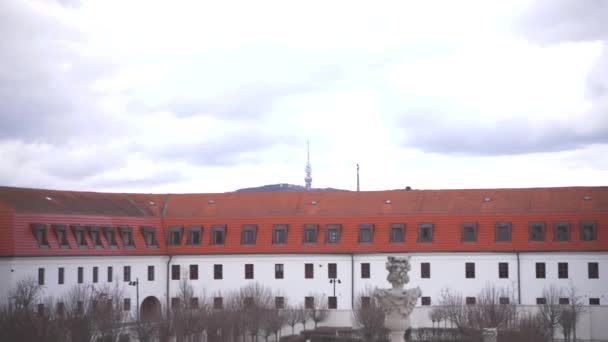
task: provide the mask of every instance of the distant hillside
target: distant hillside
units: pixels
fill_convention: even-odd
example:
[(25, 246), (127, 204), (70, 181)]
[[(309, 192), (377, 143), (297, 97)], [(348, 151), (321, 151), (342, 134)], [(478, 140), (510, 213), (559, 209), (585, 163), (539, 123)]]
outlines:
[[(306, 191), (305, 186), (283, 183), (279, 184), (275, 184), (267, 185), (256, 187), (244, 188), (236, 190), (235, 192), (301, 192)], [(344, 190), (332, 188), (312, 188), (311, 191), (348, 191)]]

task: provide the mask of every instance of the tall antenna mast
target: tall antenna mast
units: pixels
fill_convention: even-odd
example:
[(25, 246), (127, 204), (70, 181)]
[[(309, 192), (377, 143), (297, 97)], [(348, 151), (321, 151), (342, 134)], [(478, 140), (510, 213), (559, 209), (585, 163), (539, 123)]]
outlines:
[(305, 170), (306, 174), (305, 181), (305, 185), (306, 191), (310, 191), (311, 190), (312, 176), (311, 177), (312, 170), (310, 162), (309, 143), (307, 140), (307, 162)]
[(361, 191), (360, 190), (359, 175), (359, 165), (358, 163), (356, 164), (357, 168), (357, 192)]

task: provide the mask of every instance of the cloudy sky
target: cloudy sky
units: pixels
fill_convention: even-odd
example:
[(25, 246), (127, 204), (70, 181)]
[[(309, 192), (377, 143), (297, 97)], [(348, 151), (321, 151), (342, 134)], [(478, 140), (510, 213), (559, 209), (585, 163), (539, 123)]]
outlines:
[(303, 184), (307, 143), (309, 139), (314, 186), (356, 189), (356, 163), (361, 164), (361, 190), (397, 189), (408, 185), (418, 189), (606, 185), (608, 178), (608, 0), (390, 1), (296, 1), (2, 0), (0, 4), (0, 185), (119, 192), (223, 192), (245, 187), (276, 183)]

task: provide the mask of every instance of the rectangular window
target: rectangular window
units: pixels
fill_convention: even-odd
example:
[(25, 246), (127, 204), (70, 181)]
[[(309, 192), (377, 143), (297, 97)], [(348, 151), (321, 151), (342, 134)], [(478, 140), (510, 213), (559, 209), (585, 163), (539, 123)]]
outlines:
[(284, 297), (280, 296), (276, 297), (275, 298), (275, 309), (280, 310), (285, 308), (284, 302), (285, 304)]
[(283, 279), (284, 277), (284, 265), (282, 264), (275, 264), (275, 279)]
[(31, 225), (32, 231), (37, 242), (39, 247), (48, 248), (49, 246), (47, 235), (47, 225), (45, 224), (38, 223), (34, 223), (32, 224)]
[(431, 223), (418, 223), (418, 238), (417, 242), (424, 242), (424, 243), (433, 241), (433, 224)]
[(254, 265), (252, 264), (245, 264), (245, 279), (254, 279)]
[(85, 234), (85, 227), (84, 227), (80, 225), (71, 225), (71, 227), (74, 237), (77, 246), (85, 248), (88, 247)]
[(190, 280), (198, 280), (198, 265), (194, 264), (193, 264), (189, 266), (189, 274)]
[(475, 278), (475, 263), (465, 263), (465, 278), (466, 278), (470, 279)]
[(529, 241), (545, 241), (545, 223), (543, 222), (529, 222)]
[(58, 270), (58, 284), (64, 284), (65, 279), (64, 278), (64, 272), (65, 272), (63, 267), (59, 267)]
[(83, 276), (84, 278), (84, 272), (83, 267), (78, 267), (77, 270), (77, 281), (80, 285), (81, 284), (84, 282)]
[(565, 297), (560, 297), (559, 300), (559, 304), (562, 305), (569, 305), (569, 298)]
[(421, 278), (430, 278), (430, 263), (426, 262), (422, 262), (424, 263), (421, 263)]
[(151, 265), (149, 265), (147, 269), (147, 275), (148, 281), (154, 281), (155, 279), (155, 266)]
[(583, 221), (581, 222), (580, 223), (580, 240), (587, 241), (592, 241), (597, 240), (597, 227), (595, 222), (591, 221)]
[(568, 222), (555, 222), (554, 225), (554, 241), (569, 241), (570, 239), (570, 226)]
[(129, 266), (124, 266), (123, 269), (123, 277), (124, 282), (130, 282), (131, 280), (131, 267)]
[(51, 226), (54, 231), (60, 248), (67, 248), (71, 247), (69, 245), (68, 238), (66, 230), (67, 230), (67, 226), (62, 224), (52, 224)]
[(317, 241), (318, 229), (318, 225), (316, 224), (306, 224), (304, 225), (303, 234), (303, 242), (306, 243), (316, 243)]
[(335, 296), (329, 296), (328, 299), (328, 309), (337, 309), (337, 297)]
[(171, 279), (174, 280), (180, 280), (181, 275), (180, 274), (180, 265), (172, 265), (171, 268)]
[(272, 244), (283, 244), (287, 243), (288, 224), (275, 224), (273, 225), (272, 240)]
[(337, 264), (335, 263), (328, 263), (328, 278), (333, 279), (337, 278)]
[(78, 302), (77, 300), (77, 314), (80, 315), (84, 314), (84, 302), (79, 300)]
[(183, 228), (185, 227), (178, 225), (174, 225), (169, 227), (169, 245), (178, 246), (182, 244)]
[(157, 240), (155, 236), (155, 228), (150, 226), (142, 226), (140, 227), (146, 246), (149, 248), (156, 248), (159, 246)]
[(464, 242), (476, 242), (477, 240), (477, 223), (463, 223), (461, 227), (461, 241)]
[(102, 226), (103, 229), (107, 243), (110, 248), (118, 248), (118, 246), (115, 233), (115, 229), (113, 227), (107, 226)]
[(313, 279), (314, 277), (314, 264), (310, 263), (306, 263), (305, 266), (305, 279)]
[(56, 310), (57, 316), (63, 318), (65, 314), (65, 304), (62, 302), (58, 302), (56, 306)]
[(431, 304), (431, 297), (427, 296), (423, 296), (422, 298), (421, 296), (421, 305), (426, 306), (430, 306)]
[(563, 279), (567, 279), (568, 277), (568, 263), (563, 262), (559, 262), (561, 263), (558, 263), (558, 278)]
[(497, 222), (495, 226), (495, 241), (500, 242), (510, 242), (511, 240), (511, 226), (512, 226), (511, 222)]
[(131, 309), (131, 302), (130, 298), (124, 298), (123, 301), (123, 310), (126, 311), (130, 311)]
[(41, 304), (37, 304), (37, 315), (40, 317), (44, 316), (45, 311), (45, 307), (44, 304), (40, 303)]
[(466, 305), (475, 305), (476, 303), (476, 298), (474, 297), (466, 297), (465, 299)]
[(38, 268), (38, 285), (44, 285), (45, 283), (45, 269), (43, 268)]
[(536, 304), (538, 305), (542, 305), (546, 304), (546, 298), (542, 297), (538, 297), (537, 299), (536, 297)]
[(211, 245), (224, 245), (226, 234), (226, 226), (224, 225), (213, 225), (211, 229)]
[(214, 267), (214, 279), (223, 279), (223, 265), (221, 264), (215, 264)]
[(306, 296), (305, 299), (305, 308), (308, 309), (313, 309), (314, 307), (314, 297), (310, 296)]
[(499, 268), (499, 278), (504, 279), (510, 278), (509, 277), (509, 272), (508, 263), (502, 262), (501, 262), (498, 264)]
[(219, 310), (223, 309), (223, 297), (214, 297), (213, 300), (213, 308), (217, 310)]
[(359, 227), (359, 243), (372, 243), (373, 241), (374, 229), (374, 225), (372, 224), (360, 224)]
[(370, 308), (371, 304), (371, 297), (367, 296), (361, 296), (360, 298), (361, 308), (365, 308), (364, 309)]
[(172, 297), (171, 300), (171, 308), (172, 310), (176, 310), (180, 308), (180, 298), (176, 297)]
[(198, 297), (191, 297), (190, 300), (190, 309), (198, 309), (199, 305), (199, 301)]
[(369, 279), (370, 277), (370, 263), (361, 263), (361, 278), (365, 279)]
[(132, 233), (132, 228), (127, 226), (119, 226), (120, 233), (122, 242), (123, 243), (123, 247), (128, 248), (134, 248), (135, 246)]
[(510, 300), (509, 297), (499, 297), (499, 304), (506, 305), (510, 304)]
[(339, 224), (327, 224), (326, 227), (326, 241), (324, 241), (328, 244), (336, 244), (340, 242), (341, 225)]
[(589, 262), (588, 265), (588, 278), (591, 279), (598, 279), (599, 277), (599, 266), (597, 262)]
[(90, 226), (89, 227), (89, 234), (91, 241), (92, 245), (96, 248), (103, 248), (103, 244), (102, 244), (98, 227)]
[(98, 267), (96, 266), (95, 265), (92, 269), (92, 275), (93, 283), (98, 283)]
[(600, 305), (600, 298), (589, 298), (589, 305)]
[(545, 265), (545, 263), (543, 262), (537, 262), (535, 265), (536, 274), (536, 278), (538, 279), (542, 279), (546, 278)]
[(200, 225), (192, 225), (188, 227), (188, 230), (187, 245), (200, 245), (202, 241), (203, 227)]
[(248, 245), (255, 244), (256, 242), (257, 229), (257, 225), (251, 224), (246, 224), (241, 226), (241, 244), (244, 245)]
[(405, 241), (405, 224), (401, 223), (391, 223), (390, 226), (390, 236), (389, 241), (395, 243), (401, 243)]
[(107, 282), (109, 283), (113, 282), (113, 268), (112, 266), (108, 266), (107, 269)]

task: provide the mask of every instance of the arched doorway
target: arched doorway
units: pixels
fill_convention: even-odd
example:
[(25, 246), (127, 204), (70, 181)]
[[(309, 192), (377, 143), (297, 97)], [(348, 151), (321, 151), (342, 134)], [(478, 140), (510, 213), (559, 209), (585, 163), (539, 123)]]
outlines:
[(153, 296), (149, 296), (144, 299), (141, 305), (141, 319), (150, 321), (151, 320), (161, 320), (161, 306), (160, 302), (157, 298)]

